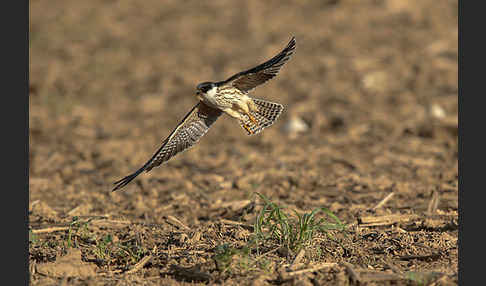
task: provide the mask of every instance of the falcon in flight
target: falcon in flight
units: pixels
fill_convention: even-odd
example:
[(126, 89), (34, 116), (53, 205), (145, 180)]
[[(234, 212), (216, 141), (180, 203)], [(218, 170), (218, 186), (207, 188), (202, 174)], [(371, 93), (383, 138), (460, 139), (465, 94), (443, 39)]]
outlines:
[(257, 134), (274, 123), (284, 108), (281, 104), (251, 97), (247, 95), (258, 86), (275, 77), (281, 68), (290, 58), (296, 47), (296, 42), (294, 36), (290, 41), (284, 49), (271, 59), (251, 69), (238, 73), (223, 81), (215, 82), (204, 82), (197, 85), (195, 94), (199, 101), (163, 142), (161, 147), (157, 151), (140, 169), (116, 182), (113, 191), (123, 188), (144, 171), (149, 171), (167, 161), (177, 154), (188, 149), (198, 142), (201, 137), (205, 134), (223, 112), (234, 118), (238, 119), (240, 124), (249, 135)]

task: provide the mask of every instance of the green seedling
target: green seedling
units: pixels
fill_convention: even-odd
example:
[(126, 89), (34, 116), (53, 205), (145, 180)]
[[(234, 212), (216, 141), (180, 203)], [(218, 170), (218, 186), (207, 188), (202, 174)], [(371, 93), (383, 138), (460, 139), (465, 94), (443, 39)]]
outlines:
[[(254, 224), (254, 229), (257, 242), (266, 241), (270, 239), (276, 240), (281, 245), (293, 251), (297, 251), (311, 242), (316, 232), (324, 233), (329, 236), (328, 230), (344, 230), (345, 226), (331, 211), (323, 207), (314, 209), (312, 212), (303, 214), (293, 211), (293, 215), (285, 211), (286, 207), (282, 207), (271, 201), (262, 194), (256, 193), (264, 202), (263, 208), (259, 213)], [(318, 213), (322, 213), (332, 220), (332, 222), (325, 218), (317, 218)]]

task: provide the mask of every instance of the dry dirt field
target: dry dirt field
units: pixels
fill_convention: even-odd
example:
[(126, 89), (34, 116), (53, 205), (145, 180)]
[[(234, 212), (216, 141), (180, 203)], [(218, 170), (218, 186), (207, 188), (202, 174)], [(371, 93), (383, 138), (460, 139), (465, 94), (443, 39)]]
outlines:
[[(31, 0), (30, 5), (30, 155), (29, 246), (30, 277), (31, 285), (187, 285), (191, 284), (258, 285), (458, 285), (458, 103), (458, 2), (429, 0), (215, 1)], [(173, 158), (170, 162), (138, 177), (122, 191), (112, 192), (113, 182), (141, 167), (195, 102), (195, 86), (202, 81), (217, 81), (269, 59), (284, 47), (293, 34), (297, 40), (296, 52), (277, 77), (254, 91), (252, 96), (282, 103), (286, 108), (276, 124), (256, 136), (248, 136), (235, 120), (224, 114), (197, 146)], [(340, 225), (326, 212), (310, 213), (317, 208), (326, 208), (344, 224)], [(309, 223), (307, 231), (295, 222), (299, 215)]]

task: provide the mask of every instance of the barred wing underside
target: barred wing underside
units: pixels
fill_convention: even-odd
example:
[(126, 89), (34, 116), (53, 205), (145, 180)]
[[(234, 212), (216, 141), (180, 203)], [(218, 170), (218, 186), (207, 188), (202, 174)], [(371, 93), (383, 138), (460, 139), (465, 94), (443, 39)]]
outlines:
[(138, 176), (141, 172), (145, 171), (147, 172), (156, 167), (169, 160), (177, 154), (183, 152), (197, 143), (202, 136), (206, 134), (209, 129), (222, 113), (219, 109), (215, 109), (208, 106), (201, 102), (198, 102), (192, 109), (165, 140), (163, 141), (162, 145), (158, 150), (146, 164), (135, 172), (114, 183), (116, 185), (113, 191), (115, 191), (125, 186)]
[(278, 54), (271, 59), (253, 68), (239, 73), (234, 75), (226, 80), (219, 83), (222, 85), (231, 85), (235, 87), (244, 92), (248, 92), (276, 76), (281, 68), (290, 58), (294, 51), (296, 47), (296, 42), (294, 36), (292, 38), (285, 48)]

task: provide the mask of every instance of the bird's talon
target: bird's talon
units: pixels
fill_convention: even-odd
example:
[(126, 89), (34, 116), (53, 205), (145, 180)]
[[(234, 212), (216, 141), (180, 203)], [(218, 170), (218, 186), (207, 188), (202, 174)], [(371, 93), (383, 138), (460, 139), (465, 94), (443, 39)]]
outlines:
[(253, 134), (253, 132), (247, 124), (245, 124), (247, 123), (243, 124), (244, 128), (246, 129), (249, 134)]
[(255, 118), (250, 114), (248, 114), (248, 116), (250, 120), (253, 124), (258, 125), (258, 124)]

